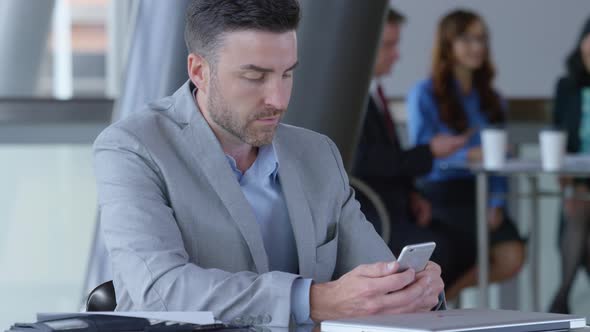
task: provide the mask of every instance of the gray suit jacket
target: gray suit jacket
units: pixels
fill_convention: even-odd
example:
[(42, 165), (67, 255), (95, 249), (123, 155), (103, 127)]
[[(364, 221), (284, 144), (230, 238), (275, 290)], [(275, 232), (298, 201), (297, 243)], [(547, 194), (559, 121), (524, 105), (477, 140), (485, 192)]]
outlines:
[(191, 92), (191, 85), (188, 81), (173, 95), (149, 104), (148, 108), (110, 126), (97, 139), (94, 146), (100, 217), (106, 243), (113, 265), (114, 282), (119, 310), (184, 311), (212, 311), (216, 318), (227, 321), (245, 317), (270, 317), (273, 326), (287, 326), (290, 320), (291, 286), (296, 277), (312, 278), (316, 282), (325, 282), (337, 278), (360, 264), (393, 260), (394, 256), (360, 211), (336, 146), (325, 136), (307, 130), (286, 125), (279, 125), (274, 141), (276, 152), (280, 163), (279, 176), (297, 246), (299, 275), (269, 270), (266, 251), (255, 216), (239, 185), (215, 136), (197, 108)]

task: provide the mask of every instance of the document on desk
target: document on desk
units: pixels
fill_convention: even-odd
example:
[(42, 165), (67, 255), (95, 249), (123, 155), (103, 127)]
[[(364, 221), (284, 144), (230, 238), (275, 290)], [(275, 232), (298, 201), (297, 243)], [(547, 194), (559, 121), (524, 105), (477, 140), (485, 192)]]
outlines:
[(142, 318), (157, 321), (165, 321), (181, 323), (189, 323), (203, 325), (216, 323), (212, 312), (206, 312), (201, 312), (88, 312), (66, 313), (37, 313), (37, 320), (40, 322), (60, 319), (75, 318), (91, 315), (105, 315), (125, 317)]

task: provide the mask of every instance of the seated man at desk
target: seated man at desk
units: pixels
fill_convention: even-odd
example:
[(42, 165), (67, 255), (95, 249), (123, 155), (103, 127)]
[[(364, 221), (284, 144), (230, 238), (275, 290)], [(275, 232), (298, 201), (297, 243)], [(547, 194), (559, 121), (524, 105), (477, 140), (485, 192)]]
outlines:
[(180, 311), (212, 311), (219, 320), (265, 323), (276, 326), (371, 314), (427, 311), (444, 304), (438, 298), (443, 289), (439, 266), (431, 262), (423, 272), (406, 271), (398, 273), (394, 256), (360, 211), (336, 146), (324, 135), (279, 123), (290, 99), (294, 70), (298, 62), (296, 33), (300, 12), (297, 0), (193, 0), (187, 8), (185, 38), (190, 52), (187, 62), (189, 80), (172, 95), (152, 103), (146, 109), (112, 125), (97, 138), (94, 147), (100, 214), (106, 245), (113, 264), (114, 282), (119, 310)]

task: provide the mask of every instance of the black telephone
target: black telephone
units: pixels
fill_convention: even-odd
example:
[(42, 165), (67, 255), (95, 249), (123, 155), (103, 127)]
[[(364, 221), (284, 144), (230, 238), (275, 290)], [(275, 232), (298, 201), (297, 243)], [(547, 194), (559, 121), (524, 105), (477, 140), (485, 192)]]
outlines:
[(150, 326), (149, 320), (142, 318), (126, 317), (102, 315), (90, 315), (82, 317), (67, 318), (41, 322), (24, 324), (20, 323), (15, 324), (6, 332), (16, 332), (27, 331), (32, 332), (36, 331), (49, 332), (59, 331), (78, 332), (129, 331), (129, 332), (138, 331), (143, 331), (146, 327)]
[(13, 325), (7, 332), (57, 332), (61, 331), (76, 332), (114, 332), (118, 331), (133, 332), (197, 332), (215, 331), (252, 332), (251, 326), (241, 326), (218, 323), (205, 325), (191, 324), (164, 323), (152, 324), (148, 319), (131, 317), (114, 316), (104, 315), (89, 315), (80, 317), (68, 318), (26, 324), (18, 323)]

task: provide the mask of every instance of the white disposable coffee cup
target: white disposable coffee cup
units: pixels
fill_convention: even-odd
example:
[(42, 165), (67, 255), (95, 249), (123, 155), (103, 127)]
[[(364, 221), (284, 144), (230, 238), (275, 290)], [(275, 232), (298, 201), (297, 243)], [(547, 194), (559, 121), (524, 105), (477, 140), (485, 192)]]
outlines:
[(485, 169), (496, 170), (504, 167), (506, 161), (507, 147), (507, 134), (505, 130), (497, 128), (488, 128), (481, 131), (483, 159), (483, 165)]
[(539, 135), (542, 166), (544, 171), (555, 171), (560, 169), (564, 163), (566, 144), (566, 135), (563, 131), (557, 130), (542, 130)]

